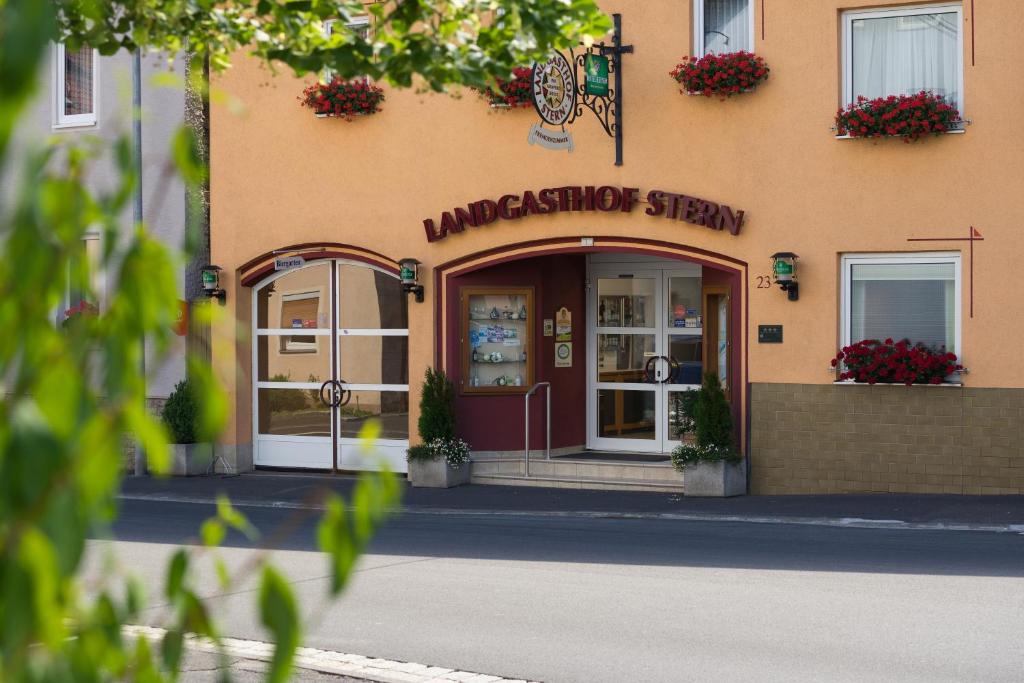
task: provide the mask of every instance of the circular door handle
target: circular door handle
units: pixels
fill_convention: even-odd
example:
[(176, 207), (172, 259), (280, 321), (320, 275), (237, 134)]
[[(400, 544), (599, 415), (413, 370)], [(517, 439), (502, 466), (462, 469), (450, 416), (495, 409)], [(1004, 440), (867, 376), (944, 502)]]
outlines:
[(339, 393), (338, 401), (335, 407), (342, 407), (348, 404), (351, 399), (352, 391), (345, 388), (345, 384), (344, 380), (336, 381), (336, 382)]
[(653, 365), (663, 357), (661, 356), (652, 356), (646, 362), (643, 373), (643, 379), (645, 383), (658, 383), (658, 382), (653, 373)]
[(664, 357), (669, 364), (669, 372), (665, 380), (662, 381), (663, 384), (668, 383), (672, 383), (674, 384), (680, 370), (680, 363), (673, 357)]
[(341, 405), (342, 395), (344, 391), (340, 383), (333, 379), (324, 382), (320, 388), (319, 395), (322, 403), (331, 408), (335, 408)]

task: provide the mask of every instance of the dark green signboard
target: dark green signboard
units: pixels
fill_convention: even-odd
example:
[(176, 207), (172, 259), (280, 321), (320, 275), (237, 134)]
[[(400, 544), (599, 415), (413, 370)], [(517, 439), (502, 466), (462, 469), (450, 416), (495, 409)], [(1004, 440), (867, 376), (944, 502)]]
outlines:
[(597, 96), (607, 97), (609, 93), (608, 79), (609, 71), (609, 62), (608, 57), (592, 53), (588, 53), (585, 58), (585, 90), (586, 94)]

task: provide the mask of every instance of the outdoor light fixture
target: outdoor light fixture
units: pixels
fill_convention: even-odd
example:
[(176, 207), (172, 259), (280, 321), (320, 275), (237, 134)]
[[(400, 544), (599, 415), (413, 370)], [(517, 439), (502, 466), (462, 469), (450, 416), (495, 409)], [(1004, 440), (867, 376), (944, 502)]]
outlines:
[(415, 294), (415, 298), (416, 302), (420, 303), (424, 302), (424, 286), (418, 283), (418, 267), (421, 263), (413, 258), (404, 258), (399, 260), (400, 274), (400, 279), (403, 291), (407, 293), (411, 292)]
[(797, 301), (799, 297), (799, 287), (796, 276), (796, 264), (798, 257), (795, 253), (789, 252), (779, 252), (772, 255), (774, 281), (779, 285), (782, 290), (787, 292), (789, 301)]
[(224, 305), (226, 301), (226, 292), (219, 285), (219, 273), (222, 269), (218, 266), (214, 265), (206, 265), (201, 270), (201, 276), (204, 293), (210, 298), (217, 298), (221, 305)]

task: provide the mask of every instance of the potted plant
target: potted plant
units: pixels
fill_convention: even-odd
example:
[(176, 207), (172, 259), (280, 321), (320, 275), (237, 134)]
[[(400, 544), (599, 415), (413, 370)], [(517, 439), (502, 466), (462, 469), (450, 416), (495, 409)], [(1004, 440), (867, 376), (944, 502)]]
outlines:
[(942, 349), (936, 350), (919, 343), (914, 345), (908, 340), (894, 341), (889, 337), (883, 341), (868, 339), (843, 347), (831, 361), (832, 368), (842, 368), (838, 377), (839, 381), (850, 381), (869, 384), (885, 383), (889, 384), (900, 383), (909, 386), (916, 384), (938, 385), (944, 383), (949, 376), (964, 369), (957, 361), (957, 356)]
[(770, 71), (763, 58), (745, 51), (722, 54), (708, 54), (699, 58), (692, 56), (686, 57), (670, 73), (671, 77), (680, 84), (682, 93), (691, 95), (718, 96), (723, 100), (738, 94), (753, 91), (757, 85), (767, 79)]
[(845, 108), (837, 111), (834, 125), (838, 135), (856, 138), (889, 137), (901, 137), (908, 143), (929, 134), (939, 135), (956, 129), (961, 120), (960, 113), (957, 108), (947, 103), (943, 97), (926, 91), (922, 91), (914, 95), (895, 95), (882, 98), (868, 99), (862, 96)]
[(468, 483), (470, 476), (469, 445), (455, 436), (454, 386), (442, 370), (427, 368), (421, 394), (418, 427), (421, 444), (410, 447), (407, 454), (409, 482), (414, 487), (448, 488)]
[(198, 405), (193, 384), (187, 378), (177, 384), (164, 405), (162, 412), (162, 419), (170, 434), (172, 457), (170, 474), (189, 476), (204, 474), (208, 471), (213, 457), (212, 443), (197, 443), (196, 434), (196, 426), (198, 418)]
[(686, 425), (692, 425), (695, 433), (693, 442), (685, 441), (675, 448), (671, 454), (673, 466), (679, 471), (684, 473), (684, 490), (686, 496), (724, 497), (746, 494), (746, 465), (734, 445), (731, 410), (718, 378), (714, 373), (706, 373), (702, 387), (692, 392), (690, 398), (681, 402), (683, 409), (691, 412), (681, 422)]
[(531, 80), (533, 70), (529, 67), (518, 67), (513, 70), (512, 77), (508, 79), (496, 78), (497, 88), (491, 87), (478, 91), (481, 96), (488, 101), (492, 108), (501, 109), (527, 108), (533, 105), (532, 87)]
[(371, 115), (381, 111), (380, 105), (384, 99), (383, 89), (364, 78), (346, 80), (336, 77), (326, 83), (317, 83), (305, 88), (299, 99), (302, 105), (313, 109), (318, 117), (337, 117), (351, 121), (357, 116)]

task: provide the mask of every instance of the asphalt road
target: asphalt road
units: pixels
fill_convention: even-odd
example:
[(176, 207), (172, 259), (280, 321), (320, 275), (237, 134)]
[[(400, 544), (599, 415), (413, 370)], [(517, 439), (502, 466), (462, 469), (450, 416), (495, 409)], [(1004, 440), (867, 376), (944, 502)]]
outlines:
[[(310, 623), (305, 639), (307, 646), (507, 676), (551, 681), (824, 680), (835, 681), (1019, 681), (1024, 679), (1024, 535), (1007, 533), (865, 529), (743, 523), (406, 513), (389, 523), (365, 555), (346, 593), (335, 603), (326, 602), (327, 561), (315, 551), (315, 524), (308, 518), (273, 541), (275, 562), (291, 579)], [(213, 510), (212, 505), (125, 500), (113, 541), (96, 541), (91, 546), (94, 563), (109, 549), (122, 567), (143, 577), (153, 592), (152, 622), (159, 622), (164, 565), (175, 544), (194, 541), (199, 524)], [(208, 561), (203, 561), (201, 582), (229, 636), (265, 640), (254, 610), (255, 596), (251, 582), (221, 592)], [(297, 511), (248, 507), (244, 511), (268, 537)], [(254, 551), (234, 535), (222, 553), (231, 567), (241, 567)]]

